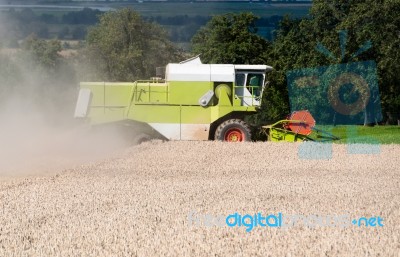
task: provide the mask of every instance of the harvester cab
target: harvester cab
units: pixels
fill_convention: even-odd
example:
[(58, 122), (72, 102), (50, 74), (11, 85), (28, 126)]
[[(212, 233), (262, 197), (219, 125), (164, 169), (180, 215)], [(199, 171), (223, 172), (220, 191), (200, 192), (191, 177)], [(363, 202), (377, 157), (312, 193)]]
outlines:
[(265, 71), (262, 66), (257, 70), (255, 66), (252, 70), (246, 70), (246, 66), (242, 66), (236, 65), (235, 68), (235, 84), (236, 88), (235, 93), (237, 96), (241, 98), (241, 104), (247, 106), (260, 106), (262, 93), (264, 89), (265, 81)]

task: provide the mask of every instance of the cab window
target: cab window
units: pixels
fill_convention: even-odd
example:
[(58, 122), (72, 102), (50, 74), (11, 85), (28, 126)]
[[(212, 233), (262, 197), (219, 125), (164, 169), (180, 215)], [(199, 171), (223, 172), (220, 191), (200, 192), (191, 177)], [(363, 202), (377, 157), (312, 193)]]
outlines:
[(246, 74), (240, 73), (238, 74), (236, 74), (236, 79), (235, 77), (236, 85), (236, 86), (240, 87), (244, 87), (245, 86)]
[(253, 74), (249, 73), (247, 76), (246, 86), (250, 93), (255, 96), (260, 96), (261, 89), (263, 85), (263, 78), (264, 80), (263, 74)]

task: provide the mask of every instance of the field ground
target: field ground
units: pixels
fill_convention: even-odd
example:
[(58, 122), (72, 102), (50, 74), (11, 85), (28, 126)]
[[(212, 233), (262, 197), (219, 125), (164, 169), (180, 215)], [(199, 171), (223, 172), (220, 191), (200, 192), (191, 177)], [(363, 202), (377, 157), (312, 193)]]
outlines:
[[(0, 178), (0, 256), (394, 256), (400, 256), (400, 193), (399, 145), (382, 145), (380, 154), (368, 155), (348, 155), (345, 144), (334, 144), (332, 160), (304, 160), (299, 158), (298, 151), (300, 144), (282, 143), (253, 143), (233, 144), (217, 142), (168, 142), (154, 141), (127, 149), (108, 158), (63, 170), (53, 170), (53, 174)], [(300, 224), (290, 228), (258, 227), (247, 233), (244, 227), (208, 227), (200, 225), (203, 215), (228, 215), (236, 212), (243, 214), (252, 214), (260, 212), (264, 215), (280, 213), (305, 216), (349, 215), (352, 219), (378, 217), (383, 218), (383, 227), (377, 226), (320, 227), (308, 228)], [(192, 212), (201, 221), (196, 226), (189, 218)], [(46, 165), (50, 164), (53, 158), (46, 158)]]

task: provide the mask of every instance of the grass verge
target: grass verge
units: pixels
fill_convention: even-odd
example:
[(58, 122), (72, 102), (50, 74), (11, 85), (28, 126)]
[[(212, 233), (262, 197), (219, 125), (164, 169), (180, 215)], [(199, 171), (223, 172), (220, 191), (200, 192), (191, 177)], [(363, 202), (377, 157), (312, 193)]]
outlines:
[(317, 128), (329, 133), (335, 136), (341, 139), (334, 142), (338, 143), (357, 143), (380, 144), (400, 144), (400, 126), (343, 126), (317, 126)]

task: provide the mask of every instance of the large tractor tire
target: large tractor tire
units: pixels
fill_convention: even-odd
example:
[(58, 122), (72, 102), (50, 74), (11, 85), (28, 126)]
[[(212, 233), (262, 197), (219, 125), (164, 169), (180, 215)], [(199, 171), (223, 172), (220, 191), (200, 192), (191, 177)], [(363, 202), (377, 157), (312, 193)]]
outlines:
[(238, 142), (251, 141), (251, 131), (249, 127), (243, 120), (237, 119), (230, 119), (220, 124), (217, 128), (215, 132), (215, 140), (231, 142)]

